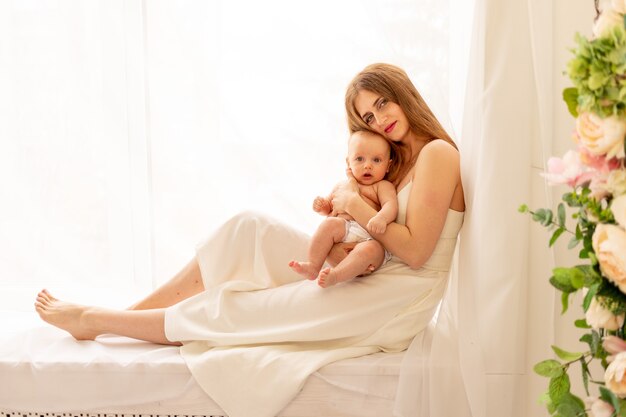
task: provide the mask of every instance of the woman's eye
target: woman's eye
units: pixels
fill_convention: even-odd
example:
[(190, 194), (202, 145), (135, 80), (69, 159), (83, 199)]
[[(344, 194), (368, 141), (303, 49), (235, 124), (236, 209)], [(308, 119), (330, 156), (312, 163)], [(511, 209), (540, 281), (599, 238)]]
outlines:
[(364, 120), (368, 125), (371, 124), (372, 120), (373, 120), (373, 116), (371, 114), (367, 115), (364, 119)]
[(379, 108), (381, 108), (385, 106), (387, 104), (387, 100), (383, 98), (379, 102)]

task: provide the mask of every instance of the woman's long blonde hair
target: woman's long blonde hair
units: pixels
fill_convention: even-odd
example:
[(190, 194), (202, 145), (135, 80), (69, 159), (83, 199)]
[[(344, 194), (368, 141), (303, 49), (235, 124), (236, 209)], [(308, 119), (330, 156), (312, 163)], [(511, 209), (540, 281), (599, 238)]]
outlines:
[[(371, 127), (366, 124), (355, 108), (355, 100), (360, 90), (366, 90), (378, 94), (387, 100), (398, 104), (405, 114), (409, 122), (410, 128), (413, 133), (428, 140), (441, 139), (451, 143), (456, 149), (456, 145), (434, 115), (409, 78), (405, 71), (393, 65), (382, 63), (377, 63), (368, 66), (355, 76), (348, 86), (345, 97), (345, 104), (350, 134), (362, 130), (372, 131)], [(416, 155), (412, 158), (408, 146), (389, 140), (391, 147), (391, 155), (393, 162), (386, 179), (397, 185), (408, 174), (415, 162)]]

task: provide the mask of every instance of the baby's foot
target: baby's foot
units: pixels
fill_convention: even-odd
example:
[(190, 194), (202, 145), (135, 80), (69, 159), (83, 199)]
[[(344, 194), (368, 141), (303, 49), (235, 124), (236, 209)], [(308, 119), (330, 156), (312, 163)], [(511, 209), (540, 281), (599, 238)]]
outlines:
[(326, 288), (335, 285), (338, 281), (338, 277), (336, 271), (329, 267), (321, 270), (317, 278), (318, 280), (318, 285), (322, 287), (322, 288)]
[(292, 261), (288, 263), (292, 270), (293, 270), (299, 274), (310, 280), (315, 280), (317, 277), (320, 268), (317, 268), (309, 262), (304, 262)]
[(35, 308), (37, 312), (44, 321), (68, 332), (78, 340), (94, 340), (98, 334), (86, 328), (81, 323), (81, 319), (87, 309), (87, 307), (61, 301), (49, 294), (47, 290), (42, 290), (38, 295), (35, 304)]

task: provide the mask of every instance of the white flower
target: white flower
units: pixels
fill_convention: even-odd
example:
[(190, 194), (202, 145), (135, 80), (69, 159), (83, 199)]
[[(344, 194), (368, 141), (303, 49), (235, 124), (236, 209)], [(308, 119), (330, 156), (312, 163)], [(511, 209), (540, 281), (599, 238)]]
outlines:
[(619, 25), (623, 25), (623, 16), (615, 10), (609, 9), (605, 9), (600, 15), (593, 26), (593, 33), (596, 38), (603, 36), (612, 28)]
[(600, 328), (613, 331), (617, 330), (622, 327), (624, 323), (625, 315), (623, 314), (616, 316), (609, 310), (602, 306), (602, 304), (594, 297), (591, 302), (589, 307), (585, 314), (586, 322), (596, 330)]
[(622, 169), (617, 169), (610, 172), (607, 179), (607, 191), (616, 196), (626, 194), (626, 170)]
[(616, 221), (619, 225), (626, 228), (626, 195), (621, 195), (618, 197), (614, 198), (611, 204), (611, 210)]
[(589, 417), (610, 417), (613, 415), (614, 409), (612, 405), (598, 398), (593, 400), (590, 406), (590, 412)]
[(626, 294), (626, 231), (618, 226), (601, 223), (597, 225), (592, 238), (593, 249), (598, 259), (602, 273), (611, 281), (620, 288), (621, 291)]
[(581, 145), (585, 147), (587, 151), (593, 155), (606, 155), (607, 159), (625, 157), (624, 146), (624, 139), (626, 136), (626, 122), (622, 119), (614, 115), (604, 119), (593, 113), (586, 112), (579, 115), (576, 121), (576, 129)]
[(621, 14), (626, 14), (626, 0), (612, 0), (611, 2), (611, 6), (614, 11)]
[(609, 364), (605, 372), (604, 379), (605, 379), (606, 387), (616, 395), (621, 398), (626, 398), (626, 379), (624, 374), (626, 370), (626, 352), (623, 352), (616, 355), (615, 359)]

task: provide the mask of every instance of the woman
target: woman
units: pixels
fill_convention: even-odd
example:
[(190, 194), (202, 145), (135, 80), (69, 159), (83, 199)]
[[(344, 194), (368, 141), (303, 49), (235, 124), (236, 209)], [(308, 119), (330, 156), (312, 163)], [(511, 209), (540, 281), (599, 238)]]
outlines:
[[(275, 416), (298, 392), (308, 375), (331, 361), (382, 351), (402, 351), (429, 322), (444, 292), (448, 270), (465, 209), (460, 174), (459, 154), (454, 144), (421, 97), (403, 70), (387, 64), (375, 64), (367, 67), (352, 80), (346, 92), (346, 108), (350, 133), (367, 129), (385, 137), (392, 145), (394, 168), (388, 177), (398, 191), (399, 215), (383, 234), (372, 235), (393, 254), (392, 260), (369, 276), (324, 289), (294, 273), (288, 266), (289, 260), (302, 258), (306, 253), (308, 237), (270, 218), (252, 213), (242, 213), (226, 223), (198, 248), (196, 257), (174, 278), (128, 310), (118, 311), (74, 305), (57, 300), (45, 290), (38, 295), (35, 306), (42, 319), (69, 332), (77, 339), (93, 339), (100, 334), (111, 333), (163, 344), (182, 344), (181, 353), (199, 385), (232, 417)], [(357, 186), (353, 180), (336, 192), (333, 201), (335, 209), (347, 212), (363, 227), (377, 213), (359, 195)], [(335, 248), (328, 261), (334, 265), (351, 250), (349, 243)]]

